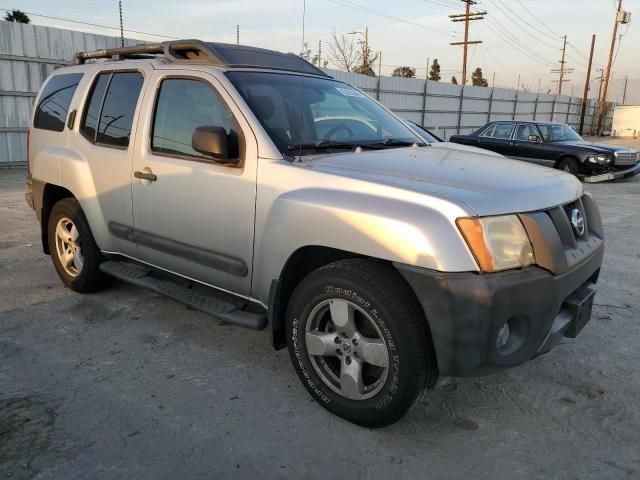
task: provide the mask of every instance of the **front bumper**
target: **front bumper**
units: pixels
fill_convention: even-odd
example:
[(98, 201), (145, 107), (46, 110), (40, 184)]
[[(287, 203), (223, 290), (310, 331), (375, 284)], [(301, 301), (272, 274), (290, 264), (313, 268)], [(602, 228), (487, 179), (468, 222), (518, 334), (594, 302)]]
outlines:
[[(449, 376), (478, 376), (521, 364), (548, 350), (564, 337), (574, 337), (589, 319), (592, 300), (603, 257), (604, 247), (602, 243), (588, 258), (561, 275), (554, 275), (548, 271), (538, 267), (487, 274), (467, 273), (444, 273), (398, 264), (394, 265), (408, 282), (422, 305), (430, 328), (440, 373)], [(506, 345), (499, 345), (498, 337), (501, 330), (508, 321), (510, 336)]]
[(583, 181), (586, 183), (595, 183), (603, 181), (614, 180), (623, 178), (632, 177), (640, 173), (640, 163), (638, 163), (631, 167), (621, 170), (614, 170), (609, 172), (598, 174), (591, 175), (583, 177)]

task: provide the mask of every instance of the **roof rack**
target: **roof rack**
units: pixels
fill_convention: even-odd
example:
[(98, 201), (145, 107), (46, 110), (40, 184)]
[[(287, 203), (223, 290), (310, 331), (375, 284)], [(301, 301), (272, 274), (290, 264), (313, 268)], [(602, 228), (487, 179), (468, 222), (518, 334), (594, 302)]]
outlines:
[(198, 40), (178, 40), (152, 44), (142, 44), (134, 46), (122, 47), (76, 53), (74, 60), (75, 64), (84, 64), (87, 60), (96, 59), (103, 59), (120, 60), (138, 58), (152, 58), (156, 55), (161, 56), (170, 63), (206, 64), (222, 67), (263, 68), (290, 71), (330, 77), (314, 65), (298, 56), (260, 48), (230, 44), (206, 42)]

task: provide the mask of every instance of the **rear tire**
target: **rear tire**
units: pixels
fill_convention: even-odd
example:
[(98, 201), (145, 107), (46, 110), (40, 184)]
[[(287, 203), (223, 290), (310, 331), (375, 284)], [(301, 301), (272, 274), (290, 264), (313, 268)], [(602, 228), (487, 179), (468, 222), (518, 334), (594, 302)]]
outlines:
[(287, 332), (289, 352), (297, 374), (313, 398), (329, 411), (356, 424), (368, 427), (382, 427), (397, 421), (423, 398), (424, 394), (434, 388), (438, 373), (432, 342), (420, 306), (400, 275), (391, 267), (379, 261), (364, 259), (351, 259), (333, 263), (313, 271), (296, 287), (287, 308)]
[(573, 158), (568, 157), (561, 159), (558, 163), (557, 168), (568, 173), (578, 176), (580, 168), (579, 163)]
[(98, 269), (104, 259), (95, 242), (88, 223), (77, 200), (73, 198), (64, 198), (56, 203), (52, 209), (48, 221), (48, 241), (49, 249), (55, 269), (63, 283), (74, 291), (82, 293), (96, 291), (108, 283), (109, 277)]

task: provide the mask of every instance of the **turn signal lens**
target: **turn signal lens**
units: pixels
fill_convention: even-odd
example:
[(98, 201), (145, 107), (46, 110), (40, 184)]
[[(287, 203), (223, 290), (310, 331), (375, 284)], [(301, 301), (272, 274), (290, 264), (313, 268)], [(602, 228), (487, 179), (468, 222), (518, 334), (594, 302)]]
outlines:
[(506, 215), (493, 217), (473, 218), (459, 218), (456, 223), (475, 258), (482, 272), (491, 272), (523, 267), (535, 263), (535, 257), (531, 244), (522, 224), (516, 215)]

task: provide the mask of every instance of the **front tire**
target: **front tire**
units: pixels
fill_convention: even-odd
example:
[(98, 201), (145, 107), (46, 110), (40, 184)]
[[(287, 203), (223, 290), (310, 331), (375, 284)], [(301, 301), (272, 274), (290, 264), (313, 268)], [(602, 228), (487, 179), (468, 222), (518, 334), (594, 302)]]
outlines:
[(56, 203), (52, 209), (48, 221), (48, 241), (49, 249), (55, 269), (63, 283), (68, 287), (77, 292), (84, 293), (98, 290), (108, 282), (109, 277), (99, 270), (99, 265), (104, 260), (96, 244), (85, 216), (78, 202), (73, 198), (64, 198)]
[(575, 176), (579, 176), (580, 167), (578, 162), (573, 158), (567, 157), (560, 160), (557, 167), (558, 169), (574, 175)]
[(287, 314), (288, 347), (296, 372), (311, 395), (326, 409), (354, 423), (368, 427), (382, 427), (395, 422), (420, 401), (424, 393), (434, 387), (438, 375), (435, 357), (430, 336), (419, 305), (400, 275), (391, 267), (375, 260), (352, 259), (332, 263), (309, 274), (296, 288), (289, 303)]

